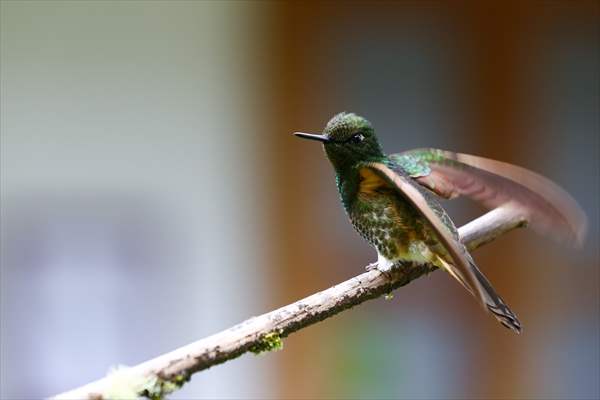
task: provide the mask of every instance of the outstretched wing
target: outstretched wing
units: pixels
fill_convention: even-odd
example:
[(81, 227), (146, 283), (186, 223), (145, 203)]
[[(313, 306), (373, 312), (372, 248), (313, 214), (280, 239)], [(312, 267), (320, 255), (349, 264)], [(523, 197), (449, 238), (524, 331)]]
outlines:
[(547, 178), (521, 167), (498, 161), (470, 155), (435, 149), (416, 149), (388, 156), (399, 165), (416, 181), (444, 198), (452, 198), (462, 195), (469, 197), (489, 208), (493, 208), (510, 203), (518, 209), (528, 221), (530, 226), (540, 233), (549, 235), (560, 241), (581, 246), (587, 230), (587, 220), (585, 214), (573, 198), (565, 191)]
[(439, 259), (444, 268), (481, 302), (484, 308), (491, 312), (502, 324), (518, 333), (521, 327), (517, 318), (497, 294), (483, 275), (476, 267), (470, 255), (455, 233), (451, 231), (453, 224), (442, 219), (447, 217), (445, 212), (434, 202), (408, 177), (396, 172), (386, 165), (379, 162), (365, 163), (362, 168), (366, 168), (377, 175), (400, 195), (408, 201), (424, 218), (429, 224), (435, 233), (438, 239), (451, 257), (452, 262), (446, 262), (443, 258)]

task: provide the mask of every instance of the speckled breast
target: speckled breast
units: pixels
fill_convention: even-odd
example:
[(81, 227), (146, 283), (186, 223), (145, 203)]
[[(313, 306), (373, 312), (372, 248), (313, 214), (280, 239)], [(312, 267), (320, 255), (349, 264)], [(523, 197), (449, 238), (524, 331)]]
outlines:
[(369, 194), (359, 193), (349, 213), (352, 224), (359, 234), (378, 250), (381, 255), (391, 260), (403, 258), (408, 254), (411, 242), (424, 239), (423, 224), (416, 214), (415, 210), (407, 203), (398, 198), (394, 193)]

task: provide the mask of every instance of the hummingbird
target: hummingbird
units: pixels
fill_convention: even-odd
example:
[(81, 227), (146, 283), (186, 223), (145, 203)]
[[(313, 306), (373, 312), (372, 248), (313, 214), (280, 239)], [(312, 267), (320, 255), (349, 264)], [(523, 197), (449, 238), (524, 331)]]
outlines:
[(587, 229), (587, 217), (573, 198), (565, 191), (547, 178), (521, 167), (481, 157), (431, 148), (416, 149), (387, 155), (383, 152), (371, 123), (366, 119), (353, 113), (342, 112), (334, 116), (326, 125), (322, 134), (294, 133), (298, 137), (321, 142), (328, 158), (334, 169), (337, 188), (345, 211), (355, 229), (377, 252), (377, 261), (366, 267), (387, 273), (404, 262), (429, 263), (447, 272), (477, 299), (479, 303), (503, 325), (517, 333), (521, 332), (521, 323), (476, 265), (474, 259), (460, 240), (456, 227), (438, 200), (467, 196), (489, 209), (500, 207), (512, 207), (526, 219), (529, 226), (538, 232), (577, 246), (582, 245)]

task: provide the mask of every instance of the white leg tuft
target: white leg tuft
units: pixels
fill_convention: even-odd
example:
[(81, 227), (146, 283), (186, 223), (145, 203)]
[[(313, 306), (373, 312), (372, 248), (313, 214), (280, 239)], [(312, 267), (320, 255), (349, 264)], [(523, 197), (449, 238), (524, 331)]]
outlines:
[(383, 272), (387, 272), (391, 271), (394, 265), (394, 261), (388, 259), (378, 253), (377, 268), (379, 271)]

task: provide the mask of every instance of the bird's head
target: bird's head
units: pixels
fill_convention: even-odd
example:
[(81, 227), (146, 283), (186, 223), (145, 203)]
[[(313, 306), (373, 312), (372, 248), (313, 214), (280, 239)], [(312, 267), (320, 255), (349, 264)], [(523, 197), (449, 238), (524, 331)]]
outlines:
[(336, 170), (340, 171), (359, 162), (366, 161), (377, 160), (384, 156), (374, 131), (369, 121), (364, 118), (352, 113), (343, 112), (334, 116), (327, 124), (321, 135), (296, 132), (295, 135), (302, 138), (319, 141), (323, 143), (326, 154)]

